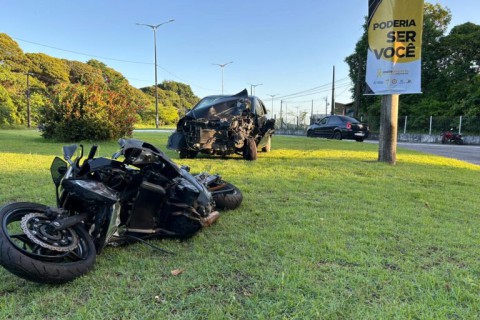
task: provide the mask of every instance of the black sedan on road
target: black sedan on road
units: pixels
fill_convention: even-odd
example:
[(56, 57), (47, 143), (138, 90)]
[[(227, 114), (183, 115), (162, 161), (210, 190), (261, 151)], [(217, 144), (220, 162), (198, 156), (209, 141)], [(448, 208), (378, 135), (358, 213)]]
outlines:
[(362, 123), (356, 119), (351, 117), (339, 115), (332, 115), (323, 118), (314, 124), (308, 127), (307, 132), (307, 137), (318, 137), (338, 139), (338, 140), (345, 139), (353, 139), (359, 142), (361, 142), (369, 136), (369, 128), (367, 124)]

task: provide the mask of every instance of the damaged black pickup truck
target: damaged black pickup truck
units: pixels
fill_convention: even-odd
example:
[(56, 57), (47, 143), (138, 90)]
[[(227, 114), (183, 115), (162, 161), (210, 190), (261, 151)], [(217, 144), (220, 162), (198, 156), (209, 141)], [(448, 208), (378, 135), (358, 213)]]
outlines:
[(267, 118), (267, 111), (262, 101), (254, 96), (249, 96), (246, 89), (241, 92), (231, 96), (223, 95), (207, 96), (198, 103), (178, 122), (176, 131), (169, 138), (167, 148), (179, 151), (180, 158), (194, 158), (199, 152), (207, 154), (224, 156), (235, 153), (243, 156), (244, 160), (256, 160), (258, 149), (268, 153), (271, 147), (271, 138), (274, 132), (275, 120)]

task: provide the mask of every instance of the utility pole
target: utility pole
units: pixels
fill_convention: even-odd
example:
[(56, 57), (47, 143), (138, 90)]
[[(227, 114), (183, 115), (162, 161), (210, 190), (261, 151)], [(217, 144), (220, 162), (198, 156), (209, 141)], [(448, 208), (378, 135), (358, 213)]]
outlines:
[(283, 127), (283, 117), (282, 112), (283, 104), (283, 100), (281, 100), (280, 113), (280, 129), (284, 128)]
[(327, 117), (328, 113), (328, 97), (325, 97), (324, 99), (326, 104), (325, 105), (325, 114)]
[(394, 165), (396, 164), (396, 148), (397, 142), (398, 120), (398, 108), (399, 94), (393, 94), (391, 95), (383, 95), (381, 103), (380, 128), (378, 161), (388, 163)]
[(333, 66), (333, 72), (332, 87), (332, 91), (331, 108), (331, 115), (334, 115), (335, 103), (335, 66)]
[(355, 89), (354, 108), (354, 117), (357, 118), (358, 118), (359, 113), (360, 101), (360, 94), (361, 76), (362, 62), (360, 58), (359, 58), (357, 62), (358, 62), (357, 76)]
[(298, 128), (299, 125), (299, 108), (297, 105), (296, 110), (297, 108), (297, 119), (296, 124)]
[(314, 121), (313, 116), (314, 116), (313, 111), (314, 113), (313, 108), (313, 102), (314, 102), (312, 98), (311, 111), (310, 124), (313, 124)]
[(288, 119), (287, 104), (286, 102), (285, 104), (285, 123), (287, 127), (287, 131), (288, 129), (288, 122), (287, 124)]
[(27, 102), (27, 127), (30, 128), (31, 126), (31, 119), (30, 102), (30, 92), (29, 77), (30, 73), (28, 72), (26, 73), (27, 77), (27, 88), (26, 92)]

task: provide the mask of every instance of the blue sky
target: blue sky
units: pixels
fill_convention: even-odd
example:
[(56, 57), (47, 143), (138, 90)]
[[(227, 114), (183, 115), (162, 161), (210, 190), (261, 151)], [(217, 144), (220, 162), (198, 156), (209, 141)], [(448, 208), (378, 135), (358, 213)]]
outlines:
[[(134, 23), (158, 24), (173, 18), (175, 22), (161, 26), (157, 32), (158, 81), (173, 80), (189, 84), (198, 96), (220, 94), (222, 85), (221, 68), (215, 65), (234, 61), (224, 68), (224, 93), (236, 93), (245, 88), (250, 89), (252, 84), (262, 84), (255, 88), (255, 94), (263, 99), (270, 110), (272, 105), (271, 95), (277, 95), (273, 102), (273, 112), (278, 114), (280, 107), (280, 97), (305, 91), (305, 95), (285, 100), (290, 110), (310, 111), (313, 99), (314, 112), (325, 112), (325, 99), (331, 102), (332, 67), (336, 68), (336, 102), (351, 102), (350, 86), (347, 66), (344, 62), (345, 57), (353, 52), (355, 44), (362, 34), (361, 26), (366, 15), (368, 1), (344, 0), (329, 1), (315, 0), (288, 1), (284, 0), (247, 0), (237, 1), (189, 0), (165, 1), (90, 0), (74, 1), (46, 0), (42, 1), (0, 0), (0, 31), (14, 38), (25, 52), (42, 52), (56, 57), (85, 62), (92, 58), (102, 61), (123, 74), (134, 87), (154, 85), (154, 66), (153, 33), (151, 29)], [(451, 9), (453, 17), (451, 27), (468, 21), (480, 24), (480, 0), (441, 0), (436, 2)]]

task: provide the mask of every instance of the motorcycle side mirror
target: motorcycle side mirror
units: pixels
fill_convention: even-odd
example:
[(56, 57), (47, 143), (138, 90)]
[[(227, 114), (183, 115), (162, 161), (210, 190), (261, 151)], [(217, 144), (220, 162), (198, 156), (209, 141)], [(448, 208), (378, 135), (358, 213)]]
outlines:
[(70, 162), (71, 159), (75, 153), (78, 147), (77, 145), (69, 145), (67, 146), (63, 146), (63, 151), (64, 159)]

